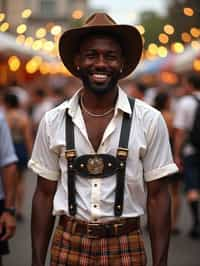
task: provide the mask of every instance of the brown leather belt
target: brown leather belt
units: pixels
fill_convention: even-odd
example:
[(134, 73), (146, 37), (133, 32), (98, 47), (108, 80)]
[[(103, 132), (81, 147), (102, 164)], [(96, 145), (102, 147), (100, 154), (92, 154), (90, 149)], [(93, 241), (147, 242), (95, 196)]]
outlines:
[(70, 217), (63, 215), (64, 216), (60, 216), (59, 225), (63, 226), (65, 231), (72, 234), (82, 235), (89, 238), (102, 238), (115, 237), (130, 233), (130, 232), (141, 229), (140, 228), (140, 221), (139, 217), (131, 218), (122, 218), (108, 222), (104, 223), (88, 223), (84, 221), (78, 220), (72, 217)]

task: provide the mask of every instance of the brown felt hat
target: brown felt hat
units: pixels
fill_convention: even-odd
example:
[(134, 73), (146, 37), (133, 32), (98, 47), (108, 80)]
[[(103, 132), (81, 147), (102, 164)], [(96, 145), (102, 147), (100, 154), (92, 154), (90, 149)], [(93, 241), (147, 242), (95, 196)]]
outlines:
[(104, 33), (109, 34), (116, 37), (119, 41), (122, 48), (125, 61), (123, 66), (123, 70), (121, 74), (120, 78), (123, 78), (129, 75), (136, 67), (139, 62), (142, 52), (143, 42), (140, 34), (138, 30), (134, 27), (130, 25), (121, 25), (117, 24), (111, 17), (104, 13), (93, 13), (85, 22), (82, 27), (70, 29), (64, 32), (61, 37), (59, 41), (59, 52), (62, 60), (67, 69), (74, 75), (79, 78), (79, 73), (74, 63), (74, 58), (81, 41), (86, 35), (91, 34)]

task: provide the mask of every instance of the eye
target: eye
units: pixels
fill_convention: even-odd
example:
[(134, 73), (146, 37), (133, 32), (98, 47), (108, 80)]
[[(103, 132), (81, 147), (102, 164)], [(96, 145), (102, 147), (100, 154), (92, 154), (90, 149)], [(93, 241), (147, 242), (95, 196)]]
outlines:
[(112, 61), (117, 59), (117, 55), (112, 53), (110, 53), (106, 55), (106, 59), (108, 60), (112, 60)]
[(84, 58), (91, 59), (97, 58), (96, 57), (96, 53), (92, 52), (85, 52), (87, 53), (83, 54)]

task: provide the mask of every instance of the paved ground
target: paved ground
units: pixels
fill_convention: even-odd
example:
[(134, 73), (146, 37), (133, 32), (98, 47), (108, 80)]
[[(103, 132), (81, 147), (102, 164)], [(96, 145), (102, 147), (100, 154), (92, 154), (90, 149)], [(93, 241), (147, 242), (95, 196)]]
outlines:
[[(26, 218), (24, 223), (19, 223), (17, 226), (17, 232), (15, 238), (10, 241), (11, 249), (11, 254), (4, 258), (4, 266), (31, 266), (31, 259), (30, 236), (30, 222), (31, 202), (33, 191), (35, 187), (36, 179), (32, 173), (28, 172), (26, 180), (26, 197), (24, 209)], [(179, 224), (181, 231), (181, 235), (172, 237), (169, 255), (169, 266), (200, 266), (200, 255), (199, 257), (200, 249), (200, 241), (195, 241), (188, 238), (187, 233), (189, 229), (190, 225), (190, 218), (187, 206), (183, 197), (182, 207)], [(147, 233), (144, 232), (149, 263), (148, 266), (151, 266), (150, 244)]]

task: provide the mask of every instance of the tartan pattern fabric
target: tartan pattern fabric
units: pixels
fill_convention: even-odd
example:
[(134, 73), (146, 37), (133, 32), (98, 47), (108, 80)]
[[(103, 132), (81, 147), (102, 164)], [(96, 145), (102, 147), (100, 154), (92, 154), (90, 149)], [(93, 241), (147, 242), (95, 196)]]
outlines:
[(127, 235), (117, 237), (92, 239), (85, 236), (73, 235), (65, 231), (61, 225), (58, 225), (55, 231), (52, 243), (51, 250), (51, 257), (50, 266), (89, 266), (93, 265), (98, 266), (146, 266), (146, 254), (144, 248), (144, 244), (140, 230), (132, 232)]

